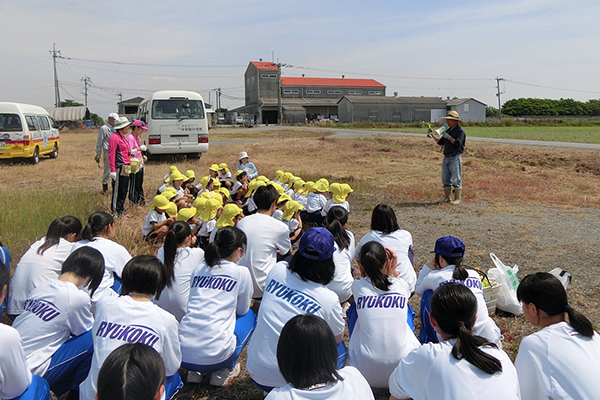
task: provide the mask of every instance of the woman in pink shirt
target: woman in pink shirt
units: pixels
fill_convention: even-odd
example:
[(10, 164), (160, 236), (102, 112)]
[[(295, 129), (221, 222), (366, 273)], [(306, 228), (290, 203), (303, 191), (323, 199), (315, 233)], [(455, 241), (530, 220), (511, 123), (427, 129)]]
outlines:
[(130, 160), (129, 156), (131, 151), (127, 136), (131, 122), (125, 117), (121, 117), (116, 121), (115, 128), (115, 132), (110, 136), (109, 141), (108, 157), (110, 168), (110, 178), (112, 179), (113, 191), (111, 206), (111, 211), (115, 212), (119, 216), (124, 214), (125, 210), (124, 206), (127, 195), (129, 184), (129, 175), (126, 166), (130, 165)]
[(135, 173), (130, 174), (129, 193), (129, 199), (132, 203), (144, 205), (145, 203), (145, 199), (143, 189), (144, 165), (145, 157), (142, 152), (146, 150), (146, 146), (141, 144), (141, 135), (143, 131), (148, 129), (141, 120), (136, 120), (131, 125), (131, 132), (127, 137), (128, 142), (131, 149), (130, 153), (131, 157), (139, 160), (139, 170)]

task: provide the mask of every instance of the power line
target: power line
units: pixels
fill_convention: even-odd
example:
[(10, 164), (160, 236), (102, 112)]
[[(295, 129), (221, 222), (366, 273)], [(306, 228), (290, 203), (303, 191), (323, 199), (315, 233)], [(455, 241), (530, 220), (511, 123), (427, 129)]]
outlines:
[(600, 91), (591, 91), (574, 89), (570, 89), (555, 87), (541, 85), (512, 80), (510, 79), (504, 79), (505, 81), (517, 84), (526, 86), (543, 88), (555, 90), (567, 91), (584, 93), (599, 94), (600, 94)]
[(67, 60), (96, 63), (109, 64), (123, 65), (132, 66), (143, 66), (158, 67), (181, 68), (243, 68), (243, 65), (192, 65), (170, 64), (137, 63), (125, 62), (105, 60), (99, 60), (78, 58), (59, 56), (61, 58)]

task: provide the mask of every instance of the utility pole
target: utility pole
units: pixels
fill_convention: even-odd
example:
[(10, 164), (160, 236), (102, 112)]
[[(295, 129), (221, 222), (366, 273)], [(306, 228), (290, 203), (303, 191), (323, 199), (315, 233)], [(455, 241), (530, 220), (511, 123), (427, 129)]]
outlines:
[(500, 121), (502, 119), (501, 110), (501, 100), (500, 96), (502, 93), (506, 93), (503, 91), (501, 93), (500, 88), (500, 81), (504, 81), (504, 78), (497, 77), (496, 79), (497, 83), (497, 92), (496, 96), (498, 97), (498, 103), (499, 117)]
[(219, 124), (220, 117), (221, 111), (221, 88), (217, 88), (216, 91), (216, 96), (217, 114), (217, 124)]
[(56, 51), (56, 46), (57, 45), (53, 44), (53, 48), (50, 52), (53, 58), (54, 77), (55, 95), (55, 107), (60, 107), (60, 100), (59, 87), (57, 71), (56, 60), (61, 54), (60, 55), (60, 50)]
[(119, 98), (121, 103), (123, 102), (123, 94), (120, 92), (116, 94), (120, 97)]
[(82, 80), (84, 83), (84, 104), (87, 111), (88, 108), (88, 86), (91, 79), (86, 74)]

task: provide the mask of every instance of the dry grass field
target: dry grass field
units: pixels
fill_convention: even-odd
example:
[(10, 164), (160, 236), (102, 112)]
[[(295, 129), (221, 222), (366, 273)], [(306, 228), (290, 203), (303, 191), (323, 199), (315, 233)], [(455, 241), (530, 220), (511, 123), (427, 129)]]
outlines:
[[(599, 325), (600, 266), (596, 263), (600, 249), (600, 165), (597, 152), (524, 148), (508, 145), (470, 143), (463, 159), (464, 203), (458, 206), (437, 204), (441, 194), (440, 173), (441, 153), (427, 138), (399, 138), (377, 137), (353, 139), (331, 138), (319, 131), (283, 131), (276, 134), (245, 134), (241, 127), (238, 133), (220, 133), (218, 129), (211, 131), (211, 141), (217, 143), (200, 160), (170, 159), (154, 160), (147, 164), (144, 187), (148, 198), (152, 196), (170, 165), (175, 163), (181, 171), (193, 168), (198, 179), (207, 173), (209, 164), (226, 162), (234, 169), (239, 151), (247, 151), (260, 173), (272, 178), (277, 169), (288, 170), (308, 181), (324, 177), (331, 182), (347, 182), (356, 190), (349, 199), (352, 211), (349, 225), (358, 239), (369, 230), (370, 212), (377, 203), (386, 202), (395, 208), (401, 227), (413, 233), (417, 269), (427, 258), (436, 238), (448, 234), (461, 237), (467, 246), (466, 264), (488, 270), (492, 265), (487, 253), (494, 252), (509, 265), (518, 264), (523, 274), (560, 267), (572, 272), (574, 279), (569, 294), (571, 303), (589, 316), (595, 326)], [(92, 211), (109, 209), (109, 197), (101, 195), (101, 171), (94, 163), (95, 129), (61, 133), (61, 146), (57, 160), (44, 159), (38, 164), (0, 162), (0, 194), (6, 207), (0, 214), (0, 239), (13, 255), (13, 267), (32, 242), (44, 235), (50, 221), (62, 215), (73, 214), (84, 222)], [(178, 396), (179, 399), (262, 399), (262, 394), (252, 383), (244, 369), (242, 375), (230, 387), (216, 390), (205, 383), (187, 385)], [(117, 240), (134, 254), (152, 254), (157, 250), (143, 242), (140, 231), (148, 207), (129, 207), (130, 221), (118, 220)], [(535, 331), (523, 318), (500, 313), (493, 317), (503, 331), (505, 348), (514, 359), (521, 337)], [(419, 306), (418, 298), (413, 298), (410, 303), (416, 310)], [(377, 398), (387, 398), (387, 391), (377, 392)]]

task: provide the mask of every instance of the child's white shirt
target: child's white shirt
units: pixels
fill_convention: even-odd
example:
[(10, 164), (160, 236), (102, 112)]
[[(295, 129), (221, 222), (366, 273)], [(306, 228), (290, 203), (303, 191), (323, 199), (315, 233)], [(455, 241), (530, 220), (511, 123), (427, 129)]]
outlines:
[(458, 360), (454, 358), (451, 352), (456, 339), (437, 343), (428, 343), (418, 347), (405, 357), (401, 361), (390, 377), (389, 382), (389, 387), (391, 395), (399, 399), (413, 398), (415, 400), (432, 400), (436, 399), (463, 400), (479, 400), (485, 392), (485, 398), (491, 400), (515, 400), (520, 399), (518, 380), (516, 370), (507, 354), (501, 350), (487, 346), (480, 347), (482, 350), (500, 361), (502, 365), (502, 372), (498, 372), (492, 375), (485, 373), (464, 359)]
[(171, 376), (175, 374), (181, 365), (181, 353), (178, 332), (178, 323), (173, 315), (149, 301), (137, 301), (128, 296), (119, 297), (103, 297), (96, 306), (95, 320), (92, 329), (94, 351), (89, 376), (80, 384), (80, 400), (94, 400), (96, 394), (98, 373), (104, 361), (112, 351), (126, 343), (142, 343), (154, 348), (161, 356), (165, 365), (166, 376)]
[(352, 294), (352, 286), (354, 279), (352, 272), (352, 263), (355, 253), (355, 238), (353, 233), (346, 228), (346, 232), (348, 235), (350, 240), (349, 247), (345, 249), (340, 249), (336, 242), (336, 250), (333, 254), (333, 259), (335, 266), (335, 272), (333, 280), (328, 284), (326, 286), (337, 294), (341, 303), (342, 303), (348, 300)]
[(296, 315), (308, 313), (316, 315), (324, 319), (332, 330), (335, 337), (344, 332), (345, 323), (338, 297), (335, 293), (321, 284), (302, 280), (300, 276), (290, 271), (287, 262), (278, 262), (271, 270), (266, 280), (266, 284), (257, 323), (256, 329), (250, 341), (248, 349), (247, 369), (253, 380), (262, 385), (272, 387), (280, 387), (286, 384), (279, 370), (276, 355), (277, 343), (283, 326)]
[(320, 193), (312, 192), (308, 194), (307, 200), (306, 211), (309, 213), (319, 212), (326, 206), (327, 200), (325, 196)]
[(22, 395), (31, 383), (32, 375), (28, 367), (25, 354), (23, 348), (23, 343), (17, 330), (10, 326), (4, 324), (0, 324), (0, 343), (2, 343), (2, 350), (0, 353), (0, 399), (12, 399)]
[[(171, 288), (167, 286), (162, 292), (158, 300), (154, 298), (153, 302), (163, 309), (174, 315), (177, 321), (181, 321), (187, 309), (188, 300), (190, 292), (191, 277), (193, 272), (204, 260), (204, 252), (201, 248), (179, 247), (176, 251), (174, 266), (174, 281)], [(164, 263), (164, 247), (160, 247), (157, 253), (157, 258)]]
[(326, 386), (314, 389), (299, 389), (294, 387), (290, 384), (272, 390), (264, 400), (348, 400), (352, 399), (369, 400), (374, 400), (374, 395), (366, 380), (357, 369), (351, 366), (347, 366), (337, 371), (343, 379), (333, 384), (327, 384)]
[(190, 293), (187, 311), (180, 324), (179, 335), (184, 362), (201, 365), (214, 365), (226, 360), (232, 355), (236, 348), (236, 338), (234, 332), (237, 317), (244, 315), (248, 312), (251, 303), (253, 291), (252, 281), (248, 269), (222, 258), (218, 266), (210, 267), (204, 262), (197, 266), (192, 275)]
[(165, 212), (159, 213), (156, 209), (152, 209), (147, 215), (144, 221), (143, 227), (141, 232), (144, 237), (154, 230), (152, 223), (156, 223), (160, 224), (166, 221), (167, 217)]
[(519, 380), (522, 398), (534, 400), (549, 399), (578, 399), (587, 400), (598, 399), (600, 395), (600, 336), (596, 331), (591, 339), (578, 334), (567, 322), (561, 322), (546, 327), (522, 340), (515, 362)]
[(217, 220), (216, 218), (211, 220), (210, 220), (203, 223), (200, 228), (198, 232), (197, 236), (206, 237), (210, 237), (211, 233), (215, 228), (216, 226)]
[(463, 281), (454, 280), (452, 276), (454, 272), (455, 266), (451, 265), (439, 270), (431, 270), (426, 264), (419, 273), (419, 281), (416, 287), (416, 294), (421, 295), (428, 290), (436, 290), (442, 285), (448, 282), (457, 282), (464, 285), (470, 289), (477, 299), (478, 306), (477, 310), (476, 319), (473, 329), (473, 334), (481, 336), (494, 343), (499, 343), (501, 336), (500, 330), (495, 323), (489, 316), (485, 299), (483, 293), (481, 279), (479, 275), (475, 270), (467, 269), (468, 277)]
[(6, 313), (12, 315), (19, 315), (23, 310), (23, 305), (29, 294), (38, 286), (59, 276), (64, 262), (71, 252), (74, 245), (75, 244), (64, 239), (60, 239), (56, 245), (50, 247), (42, 254), (38, 254), (38, 250), (45, 241), (45, 237), (32, 244), (25, 254), (21, 258), (17, 265), (13, 276), (10, 282)]
[(397, 256), (397, 261), (399, 264), (396, 269), (399, 274), (399, 277), (405, 280), (411, 288), (411, 292), (415, 290), (416, 278), (416, 273), (413, 265), (409, 257), (409, 252), (413, 244), (412, 234), (405, 230), (399, 229), (388, 234), (373, 230), (363, 236), (356, 247), (355, 258), (359, 257), (362, 246), (370, 241), (375, 241), (379, 243), (385, 248), (391, 249)]
[(350, 338), (348, 350), (348, 363), (360, 371), (372, 387), (381, 388), (387, 388), (389, 378), (393, 371), (401, 360), (420, 344), (407, 322), (408, 306), (408, 300), (410, 296), (410, 289), (407, 283), (399, 278), (387, 277), (392, 282), (387, 292), (373, 286), (371, 279), (367, 277), (354, 281), (352, 288), (358, 316), (353, 332)]
[(13, 327), (18, 330), (23, 342), (23, 348), (26, 354), (28, 367), (34, 375), (44, 376), (51, 361), (51, 358), (61, 345), (65, 343), (72, 335), (77, 336), (85, 333), (92, 327), (93, 319), (89, 294), (76, 287), (73, 283), (53, 279), (39, 286), (31, 292), (24, 305), (24, 312), (13, 322)]

